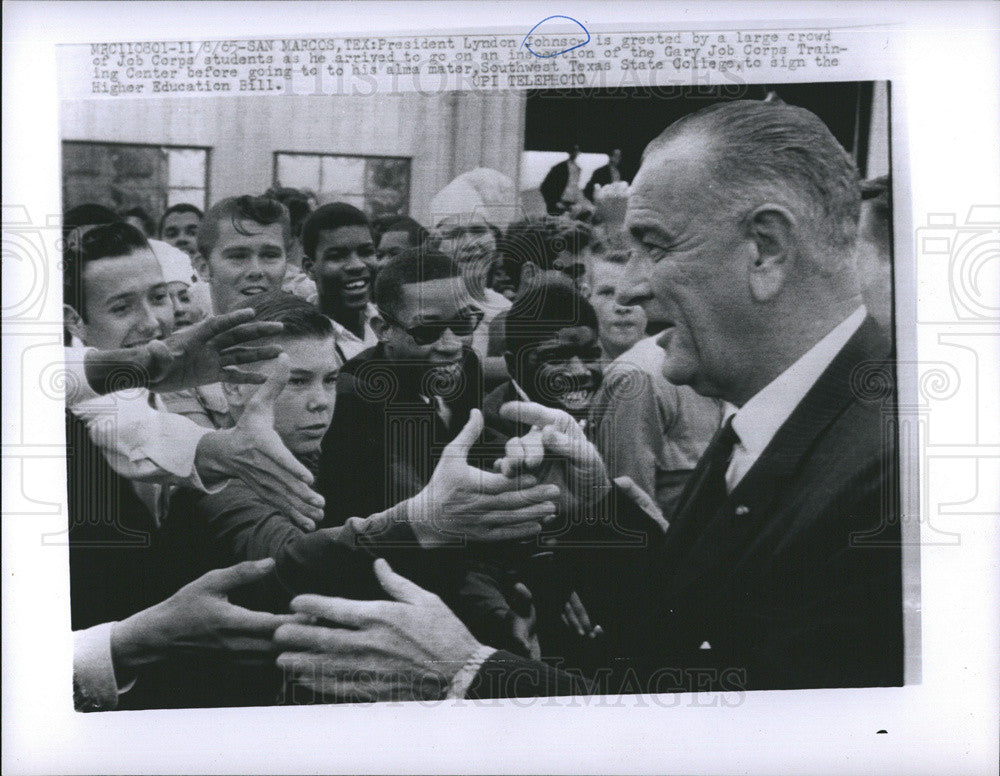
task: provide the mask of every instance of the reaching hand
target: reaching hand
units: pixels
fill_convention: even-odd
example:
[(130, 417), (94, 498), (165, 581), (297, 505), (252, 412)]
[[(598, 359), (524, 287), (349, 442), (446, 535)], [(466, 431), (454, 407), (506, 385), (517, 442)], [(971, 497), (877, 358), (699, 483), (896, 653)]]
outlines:
[(611, 485), (604, 462), (575, 419), (566, 412), (530, 402), (508, 402), (500, 408), (500, 415), (508, 420), (534, 426), (528, 434), (508, 440), (504, 457), (498, 464), (501, 473), (511, 478), (523, 472), (536, 475), (539, 482), (553, 484), (559, 487), (560, 495), (557, 503), (562, 514), (575, 514), (578, 510), (590, 508), (610, 491)]
[(303, 530), (310, 531), (323, 519), (323, 498), (309, 487), (314, 479), (309, 470), (292, 455), (274, 429), (274, 402), (287, 383), (290, 369), (287, 355), (281, 354), (276, 370), (249, 400), (235, 427), (206, 434), (198, 445), (195, 464), (204, 481), (214, 481), (232, 478), (239, 478), (264, 501), (290, 518)]
[(119, 683), (141, 666), (180, 653), (213, 652), (227, 652), (243, 658), (269, 658), (273, 653), (272, 635), (281, 624), (299, 619), (294, 615), (279, 615), (249, 610), (229, 603), (227, 594), (234, 589), (259, 580), (270, 574), (274, 567), (273, 559), (268, 559), (241, 563), (228, 568), (213, 570), (185, 586), (164, 601), (137, 613), (113, 626), (111, 639), (112, 657)]
[(444, 696), (452, 679), (481, 646), (462, 623), (438, 597), (393, 572), (384, 559), (375, 560), (374, 573), (392, 601), (362, 601), (302, 594), (291, 601), (293, 611), (315, 617), (316, 624), (284, 624), (274, 633), (274, 642), (281, 651), (276, 663), (294, 683), (307, 687), (329, 700), (390, 700), (437, 699)]
[(254, 341), (281, 333), (283, 324), (272, 322), (251, 322), (255, 313), (249, 309), (240, 309), (224, 315), (214, 316), (172, 334), (163, 340), (154, 340), (146, 346), (150, 356), (150, 389), (159, 392), (169, 392), (217, 382), (255, 384), (264, 383), (265, 377), (261, 374), (241, 369), (237, 366), (275, 358), (282, 350), (276, 345), (252, 345)]
[(485, 542), (524, 539), (540, 533), (542, 522), (555, 515), (555, 500), (559, 489), (550, 485), (537, 485), (534, 476), (510, 477), (472, 467), (467, 460), (470, 448), (482, 431), (483, 421), (481, 411), (473, 409), (466, 425), (446, 448), (429, 482), (421, 492), (407, 503), (407, 514), (417, 539), (425, 546), (463, 541)]

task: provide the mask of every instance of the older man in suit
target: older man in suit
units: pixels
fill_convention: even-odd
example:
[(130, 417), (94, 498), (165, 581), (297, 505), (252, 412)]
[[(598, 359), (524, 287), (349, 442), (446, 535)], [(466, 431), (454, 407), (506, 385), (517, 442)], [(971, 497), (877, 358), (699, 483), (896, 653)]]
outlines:
[[(591, 615), (614, 640), (620, 664), (634, 667), (641, 682), (624, 688), (589, 684), (552, 668), (491, 650), (458, 633), (440, 639), (420, 624), (426, 616), (441, 628), (440, 602), (416, 592), (384, 567), (380, 574), (399, 602), (379, 614), (387, 622), (403, 622), (424, 648), (422, 657), (397, 655), (393, 667), (425, 671), (431, 654), (439, 666), (458, 665), (445, 690), (451, 697), (709, 689), (719, 690), (901, 685), (902, 679), (901, 549), (891, 395), (874, 398), (860, 390), (866, 370), (889, 371), (890, 346), (864, 306), (853, 262), (860, 205), (859, 177), (852, 161), (815, 114), (789, 105), (741, 101), (711, 106), (675, 123), (648, 147), (629, 202), (627, 226), (641, 248), (630, 263), (631, 284), (622, 303), (642, 303), (649, 317), (667, 326), (658, 342), (665, 351), (665, 376), (732, 405), (730, 415), (697, 466), (663, 538), (650, 531), (647, 548), (634, 562), (650, 564), (644, 588), (604, 583), (583, 591)], [(509, 445), (504, 470), (520, 467), (545, 473), (557, 457), (568, 463), (568, 482), (586, 483), (591, 502), (609, 494), (602, 461), (564, 415), (535, 405), (509, 405), (503, 410), (538, 425), (537, 439)], [(275, 636), (284, 649), (308, 649), (321, 639), (343, 651), (380, 630), (374, 623), (357, 630), (284, 626)], [(299, 602), (303, 610), (350, 626), (369, 614), (336, 599)], [(324, 671), (342, 670), (352, 659), (336, 658)], [(385, 662), (366, 652), (365, 668)]]

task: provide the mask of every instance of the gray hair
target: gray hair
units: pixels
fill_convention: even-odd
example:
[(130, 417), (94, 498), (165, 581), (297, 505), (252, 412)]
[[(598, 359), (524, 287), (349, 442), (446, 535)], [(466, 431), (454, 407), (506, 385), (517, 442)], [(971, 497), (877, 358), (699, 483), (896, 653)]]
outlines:
[(703, 134), (710, 143), (710, 174), (714, 180), (710, 185), (726, 202), (725, 206), (745, 216), (765, 196), (771, 201), (784, 205), (796, 215), (812, 224), (819, 243), (841, 255), (850, 254), (856, 241), (861, 199), (859, 175), (853, 160), (819, 118), (808, 110), (783, 103), (741, 100), (715, 104), (677, 120), (647, 146), (643, 156), (644, 160), (678, 138), (693, 133)]

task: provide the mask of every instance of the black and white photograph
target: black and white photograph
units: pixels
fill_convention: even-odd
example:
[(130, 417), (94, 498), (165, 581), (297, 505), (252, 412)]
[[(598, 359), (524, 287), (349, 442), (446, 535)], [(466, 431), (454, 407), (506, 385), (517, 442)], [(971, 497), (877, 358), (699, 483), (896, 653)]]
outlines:
[(77, 705), (83, 710), (422, 699), (888, 686), (903, 684), (903, 588), (894, 384), (888, 82), (834, 83), (673, 90), (555, 91), (282, 97), (177, 97), (139, 102), (68, 101), (61, 105), (65, 327), (87, 381), (67, 404), (70, 575)]
[[(999, 205), (972, 203), (963, 227), (919, 209), (907, 114), (915, 87), (900, 65), (876, 67), (861, 55), (881, 34), (827, 20), (614, 24), (587, 9), (521, 4), (514, 22), (439, 30), (410, 3), (409, 28), (352, 35), (348, 26), (286, 35), (280, 29), (173, 34), (164, 28), (57, 45), (48, 187), (59, 203), (44, 225), (45, 259), (24, 296), (4, 295), (4, 332), (40, 338), (12, 357), (10, 374), (38, 374), (16, 389), (19, 441), (5, 419), (5, 482), (16, 477), (17, 504), (5, 496), (4, 523), (35, 514), (59, 599), (67, 644), (43, 702), (73, 711), (70, 726), (192, 723), (259, 726), (374, 719), (442, 726), (457, 713), (474, 730), (478, 708), (513, 714), (597, 706), (665, 719), (677, 706), (720, 720), (763, 708), (779, 714), (838, 703), (897, 702), (936, 684), (924, 603), (938, 601), (929, 555), (968, 551), (971, 534), (948, 515), (994, 515), (996, 433), (981, 414), (970, 449), (947, 413), (984, 399), (995, 364), (962, 343), (993, 336)], [(919, 272), (948, 272), (953, 314), (966, 328), (940, 327), (936, 357), (917, 347), (928, 326)], [(311, 749), (236, 769), (358, 769), (363, 761), (326, 759)], [(25, 270), (16, 204), (4, 197), (4, 276)], [(30, 417), (43, 406), (63, 444), (32, 437)], [(513, 769), (588, 770), (567, 760), (521, 760)], [(878, 744), (899, 729), (884, 712), (864, 733)], [(193, 746), (178, 770), (211, 768)], [(968, 460), (973, 483), (959, 488), (950, 476)], [(384, 746), (371, 731), (353, 756)], [(680, 767), (648, 758), (642, 770)]]

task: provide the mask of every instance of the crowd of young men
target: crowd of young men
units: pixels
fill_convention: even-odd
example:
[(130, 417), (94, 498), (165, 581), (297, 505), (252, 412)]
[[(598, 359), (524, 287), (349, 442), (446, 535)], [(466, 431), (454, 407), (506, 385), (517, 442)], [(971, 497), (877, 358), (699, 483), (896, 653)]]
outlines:
[(596, 206), (589, 224), (567, 213), (507, 220), (462, 199), (427, 229), (407, 217), (372, 218), (345, 202), (316, 205), (307, 194), (288, 189), (224, 199), (203, 212), (188, 204), (167, 209), (154, 235), (148, 215), (83, 206), (65, 214), (67, 366), (78, 372), (66, 398), (75, 696), (79, 709), (718, 689), (891, 685), (903, 681), (899, 531), (892, 496), (896, 453), (881, 431), (889, 400), (867, 401), (852, 388), (855, 370), (889, 356), (886, 277), (870, 210), (858, 250), (861, 189), (854, 163), (814, 114), (782, 104), (740, 101), (707, 108), (673, 125), (649, 146), (625, 207), (591, 189)]

